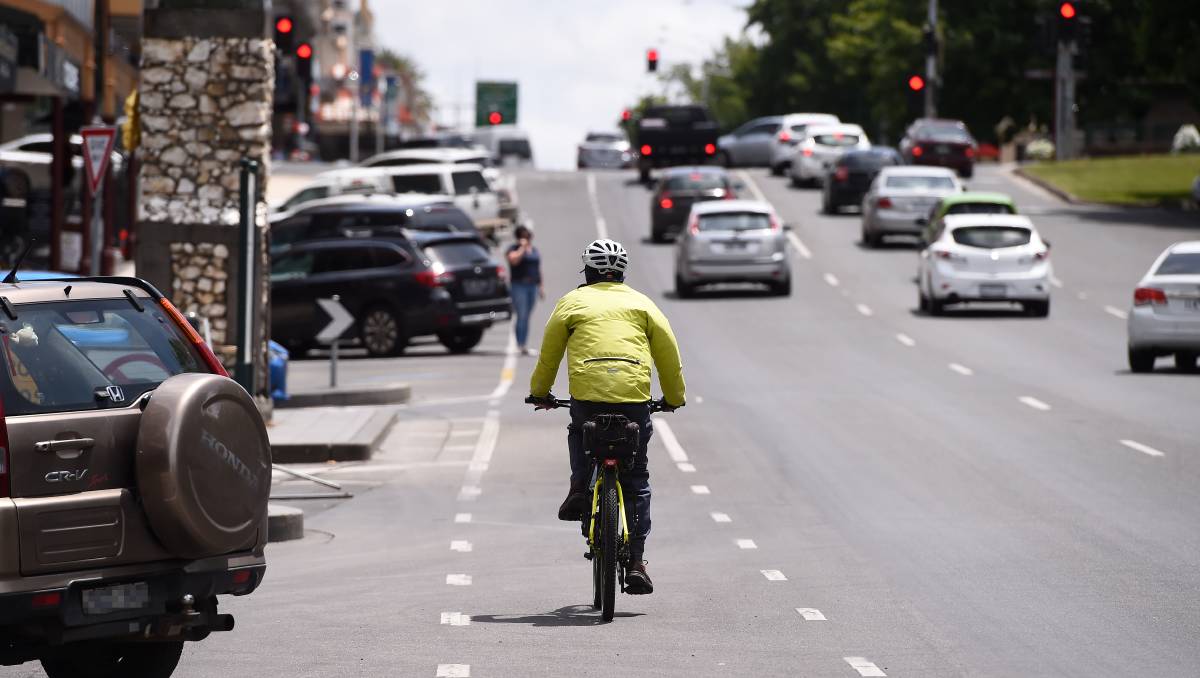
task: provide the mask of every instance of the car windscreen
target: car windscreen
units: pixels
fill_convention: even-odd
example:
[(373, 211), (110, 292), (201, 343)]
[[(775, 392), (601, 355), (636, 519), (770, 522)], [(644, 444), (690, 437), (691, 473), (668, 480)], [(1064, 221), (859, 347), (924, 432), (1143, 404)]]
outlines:
[(429, 158), (423, 158), (411, 157), (407, 158), (399, 157), (397, 158), (389, 158), (375, 161), (370, 164), (371, 167), (388, 167), (405, 166), (421, 164), (428, 164), (437, 162), (437, 159)]
[(708, 191), (727, 188), (726, 178), (722, 174), (708, 172), (702, 173), (698, 172), (693, 174), (669, 176), (665, 180), (665, 190), (670, 191), (680, 192), (699, 191)]
[(643, 120), (648, 119), (661, 119), (666, 121), (669, 127), (685, 127), (709, 121), (709, 115), (704, 108), (696, 106), (680, 106), (676, 107), (650, 107), (643, 116)]
[(469, 195), (473, 192), (484, 193), (491, 192), (491, 188), (481, 173), (477, 171), (456, 171), (452, 173), (452, 179), (456, 195)]
[(931, 190), (951, 190), (955, 188), (955, 184), (952, 178), (944, 176), (928, 176), (897, 175), (887, 177), (885, 186), (892, 189)]
[(965, 202), (951, 204), (946, 210), (946, 214), (1015, 214), (1015, 210), (1009, 205), (1005, 203), (989, 202)]
[(745, 212), (741, 213), (725, 213), (701, 215), (698, 222), (699, 231), (739, 231), (767, 229), (771, 228), (770, 217), (766, 214), (754, 212)]
[(977, 226), (973, 227), (958, 228), (952, 231), (952, 238), (957, 244), (972, 247), (991, 249), (1022, 246), (1028, 244), (1031, 239), (1031, 231), (1027, 228), (1003, 226)]
[(857, 145), (859, 142), (859, 136), (855, 134), (841, 133), (832, 133), (828, 134), (816, 134), (813, 138), (816, 143), (821, 145), (835, 147), (844, 147)]
[(170, 377), (187, 372), (208, 372), (199, 354), (160, 305), (147, 298), (139, 298), (141, 311), (125, 298), (21, 304), (15, 306), (17, 319), (0, 322), (3, 349), (0, 353), (4, 375), (0, 380), (6, 416), (84, 410), (126, 406)]
[(972, 138), (967, 130), (961, 127), (948, 125), (926, 125), (918, 128), (915, 132), (913, 136), (918, 139), (935, 142), (968, 144), (973, 142)]
[(613, 134), (592, 133), (587, 135), (585, 140), (586, 142), (609, 143), (618, 143), (624, 141), (624, 139), (621, 135)]
[(516, 156), (525, 159), (532, 159), (532, 152), (528, 140), (522, 139), (504, 139), (499, 141), (498, 148), (498, 154), (501, 156)]
[(397, 193), (413, 193), (436, 194), (443, 193), (444, 191), (440, 174), (399, 174), (391, 176), (394, 189)]
[(889, 165), (895, 165), (899, 164), (899, 158), (895, 154), (887, 153), (865, 152), (856, 152), (844, 154), (837, 164), (853, 169), (875, 169)]
[(439, 206), (415, 211), (407, 227), (418, 230), (448, 230), (472, 233), (476, 232), (476, 228), (470, 217), (458, 208), (445, 206)]
[(455, 241), (434, 242), (423, 247), (423, 251), (432, 262), (439, 262), (448, 268), (469, 266), (487, 263), (490, 258), (488, 250), (479, 242), (454, 240)]
[(1155, 272), (1155, 275), (1200, 275), (1200, 253), (1173, 253), (1166, 257)]

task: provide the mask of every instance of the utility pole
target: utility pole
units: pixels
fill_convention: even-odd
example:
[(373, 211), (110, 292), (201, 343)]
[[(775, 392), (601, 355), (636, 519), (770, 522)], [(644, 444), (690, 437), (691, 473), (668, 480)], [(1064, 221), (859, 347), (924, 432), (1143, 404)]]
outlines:
[(357, 35), (358, 9), (351, 9), (351, 14), (348, 43), (349, 61), (348, 77), (351, 83), (352, 97), (352, 104), (349, 134), (349, 159), (351, 163), (357, 164), (359, 157), (359, 119), (361, 83), (362, 74), (358, 72), (360, 62), (357, 45)]
[(927, 30), (925, 38), (926, 56), (926, 69), (924, 105), (924, 117), (933, 119), (937, 115), (935, 94), (938, 82), (937, 77), (937, 0), (928, 0)]

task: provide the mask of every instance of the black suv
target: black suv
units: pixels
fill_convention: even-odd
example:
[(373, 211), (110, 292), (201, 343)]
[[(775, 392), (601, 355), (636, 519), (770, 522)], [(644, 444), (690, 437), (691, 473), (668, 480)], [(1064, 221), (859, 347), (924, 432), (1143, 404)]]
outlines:
[(358, 339), (372, 356), (400, 355), (411, 337), (433, 334), (450, 352), (467, 353), (481, 341), (484, 330), (497, 321), (510, 319), (511, 311), (505, 268), (497, 263), (481, 239), (458, 233), (405, 232), (403, 237), (348, 238), (301, 242), (273, 254), (271, 273), (272, 311), (272, 338), (300, 354), (313, 347), (315, 336), (329, 320), (315, 300), (340, 295), (341, 302), (357, 321), (347, 338)]
[(401, 229), (457, 233), (480, 238), (480, 233), (469, 216), (450, 201), (434, 200), (426, 204), (416, 205), (391, 201), (364, 200), (314, 206), (273, 224), (271, 228), (272, 252), (278, 251), (287, 246), (306, 241), (347, 237), (369, 238), (374, 237), (402, 237)]
[(884, 167), (904, 164), (902, 157), (895, 149), (884, 146), (875, 146), (869, 149), (849, 151), (843, 154), (824, 176), (823, 184), (822, 213), (833, 214), (845, 206), (859, 207), (875, 177)]
[(672, 167), (662, 173), (654, 192), (651, 203), (651, 240), (656, 243), (664, 242), (669, 236), (677, 235), (683, 228), (693, 205), (698, 202), (713, 200), (731, 200), (737, 197), (736, 193), (740, 186), (724, 168), (712, 166)]

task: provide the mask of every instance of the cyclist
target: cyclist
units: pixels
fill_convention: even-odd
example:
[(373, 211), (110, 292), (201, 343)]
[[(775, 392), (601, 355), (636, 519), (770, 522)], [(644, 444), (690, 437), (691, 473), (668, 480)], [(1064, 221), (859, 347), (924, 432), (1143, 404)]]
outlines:
[(531, 378), (531, 396), (540, 399), (548, 398), (565, 350), (568, 355), (568, 371), (572, 421), (568, 428), (571, 475), (569, 494), (558, 511), (560, 520), (575, 521), (583, 518), (591, 504), (588, 485), (590, 468), (582, 447), (582, 424), (599, 413), (619, 413), (640, 426), (642, 432), (632, 471), (622, 476), (625, 488), (635, 496), (635, 519), (630, 538), (630, 564), (626, 572), (626, 592), (633, 594), (650, 594), (654, 589), (643, 560), (645, 541), (651, 527), (649, 475), (647, 465), (647, 446), (653, 430), (650, 419), (651, 379), (651, 360), (658, 371), (666, 412), (685, 405), (685, 388), (678, 345), (665, 316), (649, 298), (624, 284), (629, 255), (619, 242), (601, 238), (588, 245), (583, 254), (585, 283), (560, 298), (545, 328), (537, 364)]

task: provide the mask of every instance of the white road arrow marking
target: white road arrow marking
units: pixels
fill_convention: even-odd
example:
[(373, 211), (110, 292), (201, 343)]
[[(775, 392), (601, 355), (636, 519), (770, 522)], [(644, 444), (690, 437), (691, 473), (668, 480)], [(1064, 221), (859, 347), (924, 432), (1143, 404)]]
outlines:
[(317, 342), (325, 344), (332, 343), (354, 324), (354, 318), (341, 303), (332, 299), (316, 299), (317, 303), (329, 316), (331, 320), (315, 337)]

